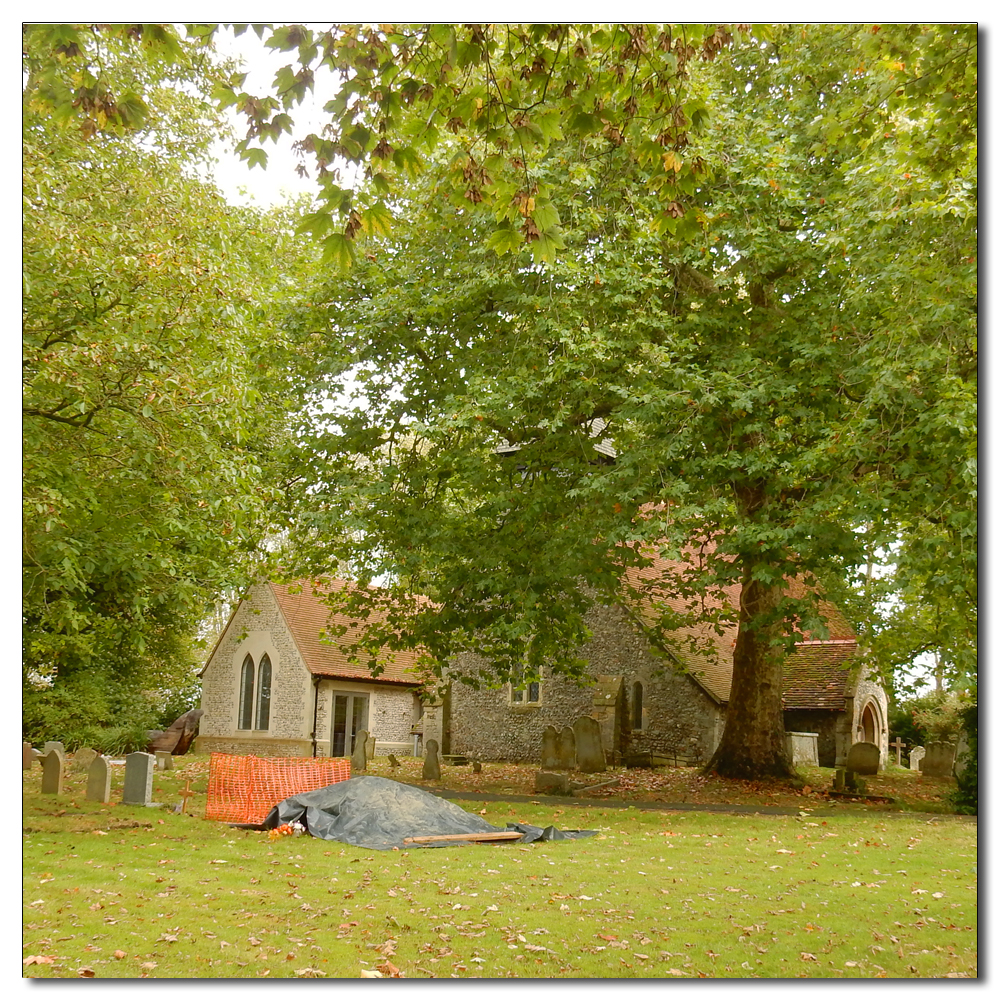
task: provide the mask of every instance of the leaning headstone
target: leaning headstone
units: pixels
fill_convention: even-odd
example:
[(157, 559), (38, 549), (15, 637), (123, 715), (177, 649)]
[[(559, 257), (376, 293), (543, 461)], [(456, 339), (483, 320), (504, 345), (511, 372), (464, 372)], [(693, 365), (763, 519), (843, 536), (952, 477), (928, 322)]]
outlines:
[(156, 760), (156, 768), (159, 770), (173, 770), (173, 755), (166, 751), (155, 751), (154, 755)]
[(863, 775), (877, 775), (880, 759), (880, 749), (876, 744), (864, 741), (853, 744), (850, 748), (845, 766), (848, 771)]
[(111, 770), (107, 758), (99, 755), (93, 759), (88, 769), (86, 795), (87, 800), (105, 803), (110, 802)]
[(572, 770), (577, 768), (576, 740), (575, 733), (572, 727), (566, 726), (559, 732), (557, 744), (558, 768)]
[(581, 716), (575, 720), (573, 726), (576, 748), (576, 758), (578, 770), (588, 773), (602, 772), (606, 770), (606, 761), (601, 741), (600, 725), (597, 720), (586, 716)]
[(42, 748), (42, 752), (43, 756), (53, 749), (57, 750), (65, 757), (66, 752), (64, 744), (60, 741), (47, 741)]
[(436, 781), (440, 780), (441, 776), (440, 762), (438, 756), (438, 744), (436, 740), (432, 739), (428, 739), (425, 744), (422, 772), (422, 779)]
[(42, 765), (43, 771), (41, 789), (42, 794), (62, 794), (63, 788), (63, 779), (65, 759), (62, 753), (58, 749), (52, 748), (42, 757)]
[(138, 751), (125, 756), (125, 768), (124, 785), (122, 802), (126, 805), (151, 805), (153, 773), (155, 765), (155, 755)]
[(925, 754), (920, 768), (924, 776), (937, 777), (951, 777), (954, 765), (956, 752), (956, 744), (947, 742), (938, 741), (927, 744)]
[(924, 747), (918, 745), (910, 749), (909, 756), (909, 766), (911, 770), (921, 771), (921, 763), (926, 752)]
[(95, 758), (99, 756), (98, 752), (92, 748), (88, 747), (83, 747), (74, 752), (72, 763), (73, 771), (88, 771)]
[(540, 765), (543, 771), (549, 771), (560, 767), (558, 744), (559, 736), (558, 730), (553, 726), (549, 725), (543, 729), (541, 740), (542, 743)]
[(30, 768), (35, 758), (35, 751), (31, 744), (23, 741), (22, 746), (22, 769), (26, 770)]
[(368, 735), (365, 744), (366, 761), (369, 762), (375, 759), (376, 741), (374, 736)]
[(541, 770), (535, 774), (534, 793), (558, 795), (568, 795), (570, 791), (569, 775), (562, 772), (553, 772)]
[(350, 760), (351, 773), (362, 772), (366, 771), (368, 758), (367, 755), (367, 749), (368, 735), (367, 731), (361, 730), (356, 734), (354, 749), (351, 755)]

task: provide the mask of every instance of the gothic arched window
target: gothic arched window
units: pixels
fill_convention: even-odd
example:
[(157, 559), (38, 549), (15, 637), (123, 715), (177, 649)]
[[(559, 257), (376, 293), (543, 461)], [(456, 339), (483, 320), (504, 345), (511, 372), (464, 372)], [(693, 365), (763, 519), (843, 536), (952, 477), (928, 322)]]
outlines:
[(256, 701), (256, 723), (254, 728), (258, 730), (267, 730), (269, 726), (269, 718), (271, 687), (271, 679), (272, 671), (269, 656), (265, 653), (262, 657), (259, 665), (256, 689), (257, 694)]
[(253, 718), (254, 690), (254, 660), (248, 653), (242, 663), (241, 674), (240, 696), (238, 710), (238, 730), (248, 730), (252, 728)]

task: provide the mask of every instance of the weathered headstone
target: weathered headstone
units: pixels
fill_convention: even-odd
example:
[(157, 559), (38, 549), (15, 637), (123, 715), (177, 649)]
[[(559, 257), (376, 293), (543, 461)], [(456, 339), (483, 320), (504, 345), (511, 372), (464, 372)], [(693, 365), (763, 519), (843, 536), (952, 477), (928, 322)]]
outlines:
[(924, 747), (919, 745), (911, 748), (909, 755), (909, 766), (911, 770), (920, 770), (922, 761), (926, 751)]
[(35, 751), (31, 744), (23, 741), (22, 746), (22, 769), (26, 770), (30, 768), (35, 758)]
[(65, 757), (57, 748), (51, 748), (42, 759), (42, 767), (43, 771), (41, 789), (42, 794), (62, 794)]
[(482, 764), (478, 761), (473, 761), (472, 765), (473, 773), (478, 774), (482, 774)]
[(364, 729), (356, 733), (354, 749), (350, 759), (351, 773), (367, 771), (367, 766), (368, 758), (367, 751), (368, 733)]
[(953, 770), (953, 774), (956, 778), (960, 778), (969, 764), (971, 759), (970, 748), (968, 741), (964, 733), (960, 738), (957, 746)]
[(64, 745), (61, 741), (48, 741), (43, 745), (42, 752), (43, 756), (53, 749), (57, 750), (65, 757), (66, 752)]
[(560, 795), (568, 795), (570, 791), (569, 775), (563, 772), (553, 772), (542, 770), (535, 773), (534, 793)]
[(785, 732), (786, 745), (790, 761), (794, 765), (798, 764), (818, 766), (818, 734), (805, 732)]
[(393, 753), (387, 754), (389, 764), (391, 768), (396, 768), (400, 767), (400, 763)]
[(86, 795), (87, 800), (105, 803), (110, 802), (111, 771), (108, 761), (105, 757), (98, 755), (92, 761), (88, 769)]
[(368, 735), (365, 744), (366, 762), (370, 762), (374, 760), (376, 749), (376, 741), (374, 736)]
[(954, 743), (939, 741), (927, 743), (925, 754), (921, 766), (921, 771), (925, 776), (934, 777), (951, 777), (955, 761), (956, 747)]
[(558, 768), (570, 770), (577, 769), (576, 739), (574, 729), (567, 725), (559, 732), (557, 744)]
[(422, 771), (422, 779), (427, 780), (439, 781), (441, 776), (440, 762), (438, 756), (438, 744), (436, 740), (432, 739), (428, 739), (425, 744)]
[(164, 751), (156, 751), (154, 754), (156, 762), (156, 768), (159, 770), (173, 770), (173, 756), (170, 752)]
[(92, 748), (88, 747), (83, 747), (75, 751), (72, 761), (72, 766), (74, 771), (89, 771), (90, 766), (95, 758), (99, 756), (98, 752)]
[(127, 805), (151, 805), (153, 773), (155, 765), (155, 756), (149, 753), (135, 752), (126, 755), (123, 795), (122, 802)]
[(874, 775), (878, 773), (880, 758), (880, 749), (875, 743), (861, 741), (853, 744), (848, 753), (846, 764), (846, 769), (857, 774), (866, 775)]
[(543, 730), (541, 740), (542, 744), (540, 764), (542, 771), (550, 771), (560, 767), (560, 762), (558, 745), (559, 735), (558, 731), (553, 725), (547, 725)]
[(586, 716), (581, 716), (576, 719), (573, 725), (576, 748), (576, 758), (578, 770), (588, 773), (603, 772), (606, 768), (606, 761), (601, 741), (601, 735), (600, 726), (597, 720)]

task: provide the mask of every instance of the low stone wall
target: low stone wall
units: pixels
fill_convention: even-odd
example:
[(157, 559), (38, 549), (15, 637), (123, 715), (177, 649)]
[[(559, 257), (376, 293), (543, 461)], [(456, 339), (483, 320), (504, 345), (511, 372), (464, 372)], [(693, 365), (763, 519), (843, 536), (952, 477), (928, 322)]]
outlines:
[(264, 757), (310, 757), (313, 753), (312, 741), (306, 740), (268, 739), (253, 738), (242, 739), (208, 736), (198, 736), (195, 741), (194, 748), (197, 753), (209, 753), (213, 752)]

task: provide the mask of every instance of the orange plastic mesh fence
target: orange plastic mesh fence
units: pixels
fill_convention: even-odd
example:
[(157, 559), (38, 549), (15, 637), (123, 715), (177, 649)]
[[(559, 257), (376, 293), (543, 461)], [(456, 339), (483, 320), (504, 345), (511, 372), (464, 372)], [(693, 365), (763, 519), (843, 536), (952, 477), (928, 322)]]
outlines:
[(205, 819), (236, 823), (260, 823), (274, 806), (289, 796), (318, 789), (350, 778), (350, 760), (346, 758), (260, 758), (250, 755), (211, 753)]

